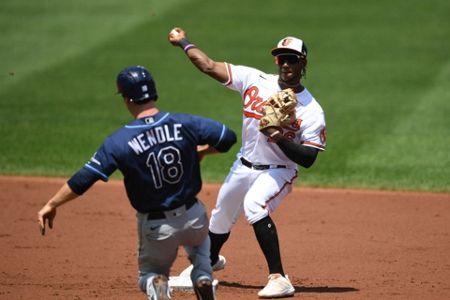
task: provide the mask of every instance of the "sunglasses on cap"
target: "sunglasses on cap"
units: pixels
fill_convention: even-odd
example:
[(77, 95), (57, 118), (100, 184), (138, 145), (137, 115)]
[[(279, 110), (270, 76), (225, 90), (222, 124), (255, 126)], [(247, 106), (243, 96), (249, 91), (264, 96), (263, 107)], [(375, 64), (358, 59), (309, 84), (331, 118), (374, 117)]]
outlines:
[(299, 56), (295, 54), (281, 54), (276, 56), (276, 63), (280, 65), (282, 65), (285, 63), (292, 65), (300, 62), (300, 56)]

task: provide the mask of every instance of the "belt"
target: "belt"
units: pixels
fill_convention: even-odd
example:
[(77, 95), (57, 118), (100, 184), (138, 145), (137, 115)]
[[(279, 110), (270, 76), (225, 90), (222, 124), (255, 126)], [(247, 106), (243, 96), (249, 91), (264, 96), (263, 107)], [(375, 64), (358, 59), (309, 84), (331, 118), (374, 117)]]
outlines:
[(188, 200), (184, 203), (180, 205), (172, 207), (169, 208), (169, 209), (161, 211), (151, 211), (147, 213), (147, 220), (165, 219), (166, 217), (166, 213), (181, 207), (184, 206), (186, 210), (190, 209), (196, 202), (197, 204), (197, 197), (196, 199), (195, 197)]
[(287, 166), (283, 165), (256, 165), (245, 159), (246, 158), (241, 157), (240, 159), (243, 165), (251, 169), (258, 170), (263, 170), (279, 168), (287, 168)]

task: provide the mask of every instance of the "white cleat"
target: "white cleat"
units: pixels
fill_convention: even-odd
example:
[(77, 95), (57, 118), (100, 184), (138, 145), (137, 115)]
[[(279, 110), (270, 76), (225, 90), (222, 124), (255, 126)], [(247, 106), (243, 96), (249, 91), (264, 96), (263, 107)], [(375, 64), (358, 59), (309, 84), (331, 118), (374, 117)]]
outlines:
[[(226, 264), (226, 259), (224, 256), (220, 255), (218, 260), (212, 267), (213, 272), (219, 271), (224, 269)], [(181, 272), (179, 276), (182, 277), (190, 277), (193, 267), (193, 265), (191, 265), (189, 266)]]
[(269, 280), (266, 286), (262, 290), (257, 293), (260, 298), (276, 298), (289, 297), (294, 295), (295, 289), (288, 278), (288, 276), (284, 277), (280, 274), (269, 274)]
[(157, 275), (148, 279), (147, 282), (146, 292), (148, 297), (148, 300), (155, 300), (170, 299), (170, 292), (168, 283), (168, 279), (166, 276), (162, 275)]
[(220, 255), (218, 260), (212, 267), (213, 272), (219, 271), (224, 269), (226, 264), (226, 258), (224, 256)]

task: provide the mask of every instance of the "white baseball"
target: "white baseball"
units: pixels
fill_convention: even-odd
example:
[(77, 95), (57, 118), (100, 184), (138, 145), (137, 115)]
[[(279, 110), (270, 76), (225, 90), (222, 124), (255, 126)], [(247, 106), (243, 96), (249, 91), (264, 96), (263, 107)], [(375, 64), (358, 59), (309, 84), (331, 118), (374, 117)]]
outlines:
[(170, 32), (172, 36), (176, 36), (180, 33), (176, 30), (174, 29)]

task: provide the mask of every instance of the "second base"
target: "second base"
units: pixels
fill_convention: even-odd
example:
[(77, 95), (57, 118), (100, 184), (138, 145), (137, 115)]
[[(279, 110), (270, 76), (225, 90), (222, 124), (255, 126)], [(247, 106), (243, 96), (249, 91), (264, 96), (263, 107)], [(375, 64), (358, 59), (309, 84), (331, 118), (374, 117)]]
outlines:
[[(169, 286), (170, 290), (174, 292), (177, 291), (190, 292), (194, 293), (193, 285), (191, 280), (190, 277), (178, 276), (170, 276), (169, 279)], [(219, 282), (217, 279), (213, 279), (213, 287), (215, 291), (218, 287)]]

